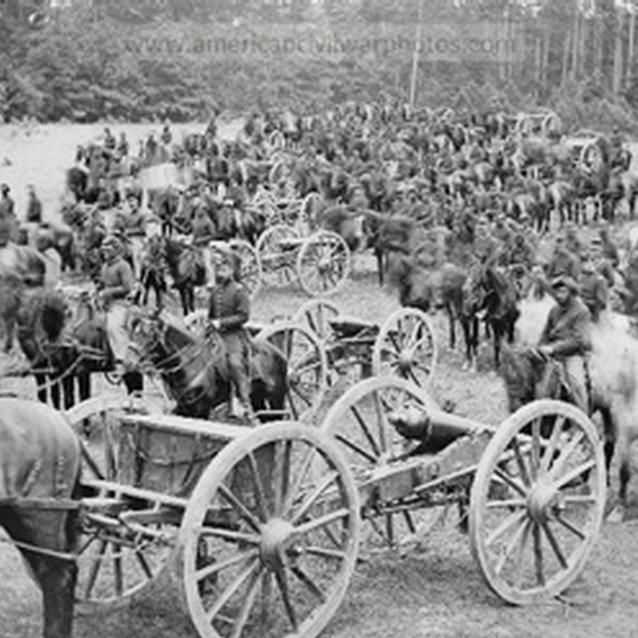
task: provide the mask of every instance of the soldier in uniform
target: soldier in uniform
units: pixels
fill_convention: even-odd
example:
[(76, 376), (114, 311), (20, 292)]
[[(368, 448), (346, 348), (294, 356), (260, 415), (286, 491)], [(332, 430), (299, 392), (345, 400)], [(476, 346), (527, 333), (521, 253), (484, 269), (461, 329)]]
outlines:
[(26, 223), (35, 223), (39, 224), (43, 222), (42, 215), (42, 204), (37, 196), (33, 185), (29, 185), (27, 188), (28, 197), (28, 201), (26, 217)]
[(575, 281), (579, 279), (579, 263), (578, 258), (569, 251), (566, 245), (566, 236), (562, 233), (557, 236), (554, 251), (551, 259), (546, 269), (546, 275), (551, 280), (561, 275), (566, 275)]
[(601, 312), (606, 309), (608, 302), (608, 288), (606, 279), (599, 273), (594, 262), (590, 251), (584, 251), (581, 256), (581, 268), (580, 291), (582, 299), (589, 311), (593, 322), (598, 322)]
[(133, 291), (135, 284), (135, 280), (132, 268), (122, 256), (123, 248), (119, 239), (113, 236), (106, 238), (102, 244), (102, 249), (104, 260), (100, 275), (98, 298), (105, 308), (106, 312), (106, 329), (114, 356), (116, 373), (122, 375), (126, 372), (125, 367), (129, 344), (129, 338), (127, 329), (128, 305), (127, 299)]
[(10, 191), (10, 187), (4, 182), (0, 187), (0, 214), (5, 215), (9, 217), (15, 217), (15, 204), (13, 199), (9, 195)]
[(248, 293), (244, 287), (237, 279), (236, 256), (229, 250), (220, 248), (216, 252), (217, 257), (215, 265), (215, 285), (211, 293), (208, 315), (212, 329), (219, 333), (226, 347), (228, 374), (244, 413), (237, 415), (244, 417), (253, 425), (257, 425), (258, 421), (253, 411), (250, 399), (250, 385), (251, 387), (249, 356), (249, 339), (244, 327), (249, 319), (250, 311), (250, 301)]
[(111, 152), (115, 150), (117, 143), (116, 139), (113, 135), (108, 127), (104, 129), (104, 148)]
[(589, 331), (591, 317), (588, 309), (578, 295), (578, 286), (575, 280), (567, 275), (562, 275), (552, 280), (552, 293), (557, 303), (550, 311), (538, 344), (538, 351), (544, 356), (559, 361), (563, 367), (574, 403), (587, 414), (589, 405), (587, 388), (586, 355), (591, 349), (591, 341)]

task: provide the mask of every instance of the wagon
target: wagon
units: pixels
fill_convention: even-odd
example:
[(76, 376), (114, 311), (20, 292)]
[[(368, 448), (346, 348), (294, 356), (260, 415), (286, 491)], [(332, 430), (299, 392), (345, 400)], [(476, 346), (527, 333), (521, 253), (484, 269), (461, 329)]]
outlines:
[(304, 238), (295, 227), (276, 223), (261, 234), (256, 246), (260, 259), (264, 283), (271, 286), (289, 286), (295, 279), (306, 294), (313, 296), (337, 292), (345, 284), (351, 268), (351, 256), (349, 248), (341, 236), (331, 231), (320, 230)]
[(561, 135), (563, 128), (563, 124), (560, 118), (554, 111), (547, 110), (531, 113), (520, 113), (516, 116), (515, 125), (515, 129), (519, 134), (534, 135), (538, 135), (544, 137), (548, 137), (551, 133)]
[(602, 136), (588, 131), (583, 131), (580, 135), (576, 135), (568, 138), (564, 141), (565, 146), (569, 149), (572, 159), (577, 166), (584, 167), (589, 167), (595, 171), (601, 170), (605, 161), (602, 146), (604, 142)]
[(357, 369), (362, 377), (394, 374), (410, 381), (420, 387), (428, 387), (434, 375), (438, 354), (434, 331), (427, 314), (415, 308), (401, 308), (390, 315), (380, 324), (341, 314), (335, 305), (324, 299), (312, 299), (301, 306), (293, 318), (294, 322), (311, 330), (316, 333), (323, 347), (329, 371), (342, 375)]
[(390, 543), (396, 543), (399, 522), (418, 535), (421, 512), (454, 502), (469, 509), (469, 537), (472, 553), (488, 586), (508, 604), (529, 604), (562, 593), (581, 574), (601, 526), (606, 485), (602, 448), (593, 424), (580, 410), (561, 402), (541, 400), (524, 407), (496, 427), (441, 411), (424, 390), (400, 379), (379, 377), (360, 382), (333, 405), (319, 429), (288, 421), (268, 424), (256, 429), (157, 415), (121, 412), (104, 430), (104, 445), (98, 450), (84, 449), (84, 488), (93, 494), (83, 501), (83, 542), (80, 546), (78, 598), (82, 605), (118, 604), (140, 593), (164, 575), (176, 582), (185, 608), (201, 638), (296, 635), (308, 638), (319, 635), (337, 611), (356, 567), (363, 524), (384, 528)]

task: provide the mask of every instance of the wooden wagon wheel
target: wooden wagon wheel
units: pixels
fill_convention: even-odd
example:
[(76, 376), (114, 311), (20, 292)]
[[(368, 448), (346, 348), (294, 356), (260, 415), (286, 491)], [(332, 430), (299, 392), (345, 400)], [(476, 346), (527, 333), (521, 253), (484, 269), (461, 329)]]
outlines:
[(276, 286), (287, 286), (295, 279), (295, 263), (298, 247), (294, 241), (299, 239), (299, 233), (292, 227), (285, 225), (275, 225), (265, 230), (260, 236), (257, 242), (256, 247), (262, 270), (263, 285)]
[(309, 237), (303, 244), (297, 256), (297, 273), (301, 287), (310, 296), (333, 293), (337, 291), (345, 284), (351, 269), (351, 253), (344, 239), (334, 232), (322, 230)]
[(214, 254), (217, 246), (230, 248), (239, 258), (239, 262), (241, 281), (248, 291), (252, 300), (257, 295), (261, 288), (262, 284), (262, 275), (261, 266), (257, 249), (248, 242), (241, 239), (232, 239), (227, 242), (211, 242), (210, 247), (211, 252)]
[[(157, 519), (145, 524), (137, 523), (138, 527), (134, 530), (119, 522), (118, 516), (130, 507), (122, 498), (120, 477), (123, 469), (119, 462), (122, 446), (130, 443), (123, 438), (120, 426), (122, 415), (134, 413), (147, 414), (155, 410), (143, 399), (124, 399), (120, 396), (105, 396), (84, 401), (65, 413), (76, 430), (87, 419), (91, 420), (93, 429), (99, 426), (99, 435), (92, 435), (91, 441), (82, 443), (82, 483), (90, 488), (93, 480), (106, 481), (108, 486), (101, 489), (98, 497), (112, 501), (104, 514), (102, 510), (91, 519), (91, 512), (86, 513), (78, 545), (78, 580), (76, 588), (76, 610), (79, 614), (92, 613), (97, 607), (123, 604), (153, 583), (170, 561), (178, 531), (179, 520), (166, 524)], [(162, 505), (159, 498), (156, 502), (146, 501), (145, 508), (159, 510)]]
[(326, 343), (332, 336), (332, 331), (329, 321), (339, 316), (340, 312), (334, 304), (326, 300), (320, 299), (311, 299), (304, 303), (293, 316), (292, 321), (310, 329), (315, 333), (322, 343)]
[(581, 163), (591, 167), (594, 171), (598, 171), (602, 168), (603, 162), (603, 158), (601, 150), (596, 142), (592, 141), (585, 144), (581, 151)]
[(328, 369), (325, 348), (318, 336), (312, 331), (294, 322), (279, 322), (264, 328), (255, 339), (268, 342), (281, 352), (287, 363), (287, 378), (288, 386), (286, 408), (289, 414), (296, 420), (305, 420), (313, 417), (323, 402), (328, 383), (327, 379)]
[[(266, 425), (228, 444), (208, 466), (192, 494), (180, 531), (178, 568), (183, 600), (201, 638), (219, 638), (230, 635), (239, 638), (255, 633), (265, 638), (293, 635), (313, 638), (319, 635), (335, 613), (344, 596), (355, 567), (359, 543), (360, 522), (358, 492), (349, 469), (333, 440), (318, 430), (300, 424), (280, 422)], [(312, 480), (313, 469), (321, 472)]]
[[(388, 417), (397, 410), (413, 409), (420, 412), (438, 409), (436, 403), (426, 391), (398, 377), (374, 377), (358, 383), (337, 400), (325, 416), (321, 429), (335, 437), (356, 477), (365, 477), (404, 455), (406, 451), (406, 441), (389, 422)], [(419, 539), (443, 524), (450, 508), (445, 505), (421, 511), (386, 513), (367, 512), (366, 517), (375, 535), (379, 537), (385, 546), (394, 549), (405, 546), (409, 542)]]
[(528, 405), (513, 414), (497, 429), (478, 466), (472, 489), (470, 507), (470, 539), (472, 552), (489, 587), (506, 602), (522, 605), (560, 594), (579, 576), (597, 538), (603, 518), (606, 488), (606, 476), (602, 446), (594, 426), (584, 414), (572, 405), (550, 400), (541, 400)]
[(434, 331), (427, 315), (418, 309), (408, 308), (401, 308), (391, 315), (382, 325), (374, 345), (372, 357), (373, 375), (380, 375), (395, 374), (412, 382), (421, 387), (428, 387), (434, 376), (438, 354)]

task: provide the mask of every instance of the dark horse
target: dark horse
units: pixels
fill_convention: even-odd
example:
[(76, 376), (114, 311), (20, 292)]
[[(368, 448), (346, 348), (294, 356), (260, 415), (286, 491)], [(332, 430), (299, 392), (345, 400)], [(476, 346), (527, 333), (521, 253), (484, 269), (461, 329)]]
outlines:
[(206, 281), (206, 271), (203, 255), (199, 249), (184, 243), (164, 237), (164, 253), (166, 261), (174, 286), (179, 292), (183, 315), (187, 315), (195, 310), (195, 287), (204, 285)]
[[(38, 390), (38, 400), (47, 402), (47, 385), (50, 389), (52, 405), (58, 409), (69, 409), (75, 404), (75, 380), (78, 385), (78, 397), (81, 402), (91, 397), (91, 373), (98, 372), (107, 373), (113, 370), (113, 355), (103, 322), (93, 315), (92, 309), (88, 305), (86, 313), (79, 312), (74, 319), (69, 316), (66, 301), (61, 293), (42, 290), (37, 290), (25, 301), (18, 315), (18, 341), (33, 370)], [(123, 380), (129, 393), (142, 390), (142, 376), (135, 371), (124, 375)]]
[(463, 303), (464, 327), (466, 331), (466, 338), (468, 363), (475, 368), (479, 331), (479, 316), (483, 315), (492, 336), (494, 353), (494, 366), (499, 367), (502, 340), (506, 336), (508, 343), (513, 343), (515, 325), (520, 315), (517, 305), (518, 294), (515, 283), (503, 272), (494, 267), (483, 267), (477, 266), (472, 269), (464, 287)]
[(76, 500), (79, 496), (80, 448), (77, 438), (66, 420), (61, 414), (42, 404), (16, 399), (2, 398), (0, 403), (0, 524), (16, 543), (42, 592), (43, 600), (43, 638), (71, 638), (75, 589), (77, 578), (77, 565), (70, 554), (75, 548), (78, 533)]
[[(224, 343), (216, 333), (205, 339), (195, 336), (165, 315), (149, 316), (141, 313), (132, 321), (132, 337), (142, 365), (148, 365), (158, 372), (176, 404), (175, 414), (186, 417), (208, 419), (212, 409), (230, 400), (231, 388), (228, 377)], [(287, 363), (283, 355), (269, 343), (253, 340), (250, 359), (251, 379), (251, 402), (256, 412), (267, 410), (281, 413), (284, 409), (287, 386)]]

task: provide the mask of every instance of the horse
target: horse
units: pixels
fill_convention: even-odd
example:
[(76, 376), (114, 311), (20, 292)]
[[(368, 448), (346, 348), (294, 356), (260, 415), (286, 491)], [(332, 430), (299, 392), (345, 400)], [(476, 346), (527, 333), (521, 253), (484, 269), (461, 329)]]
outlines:
[(77, 502), (80, 497), (80, 446), (77, 438), (65, 417), (51, 408), (36, 402), (0, 397), (0, 523), (18, 547), (43, 596), (43, 638), (71, 638), (72, 632), (74, 597), (78, 569), (72, 553), (76, 548), (79, 528)]
[[(214, 408), (228, 402), (231, 395), (231, 386), (228, 376), (224, 343), (216, 332), (205, 338), (196, 337), (175, 320), (164, 313), (149, 315), (140, 312), (132, 322), (131, 334), (141, 365), (149, 365), (158, 372), (176, 404), (174, 412), (180, 416), (207, 419)], [(287, 392), (287, 363), (283, 354), (277, 347), (265, 341), (253, 340), (251, 344), (250, 366), (251, 380), (251, 403), (256, 413), (267, 409), (277, 412), (283, 411)]]
[[(602, 423), (604, 456), (609, 479), (609, 471), (616, 448), (620, 456), (619, 481), (619, 497), (622, 507), (626, 505), (628, 483), (630, 479), (630, 444), (638, 438), (637, 416), (638, 412), (638, 341), (629, 335), (630, 321), (626, 316), (605, 312), (590, 330), (592, 349), (588, 355), (589, 395), (589, 417), (599, 413)], [(546, 297), (536, 302), (529, 302), (517, 326), (523, 347), (503, 346), (500, 373), (504, 382), (510, 413), (534, 399), (549, 398), (573, 402), (572, 394), (559, 363), (539, 356), (529, 345), (537, 343), (538, 332), (543, 326), (542, 315), (546, 316), (550, 306)]]
[(163, 247), (167, 265), (174, 287), (179, 291), (183, 314), (187, 315), (195, 310), (195, 287), (205, 285), (207, 276), (203, 255), (199, 249), (182, 242), (168, 238), (164, 238)]
[(497, 369), (500, 363), (501, 346), (503, 338), (507, 338), (508, 343), (513, 343), (515, 325), (520, 315), (520, 311), (517, 307), (518, 292), (514, 282), (501, 271), (493, 266), (473, 268), (464, 285), (463, 304), (466, 322), (473, 327), (470, 337), (469, 359), (468, 363), (475, 367), (476, 363), (475, 359), (478, 342), (478, 315), (482, 313), (488, 325), (493, 339), (494, 363)]
[[(61, 293), (53, 291), (37, 290), (26, 301), (18, 314), (18, 341), (33, 370), (38, 391), (38, 399), (42, 402), (47, 402), (47, 387), (50, 388), (51, 400), (55, 408), (69, 410), (75, 403), (75, 384), (77, 380), (78, 397), (81, 402), (91, 397), (91, 374), (95, 372), (109, 373), (114, 367), (114, 358), (103, 321), (95, 315), (95, 310), (87, 303), (83, 304), (86, 310), (79, 309), (75, 317), (71, 318), (66, 301)], [(130, 371), (125, 374), (122, 379), (129, 394), (142, 390), (142, 377), (138, 372)]]

